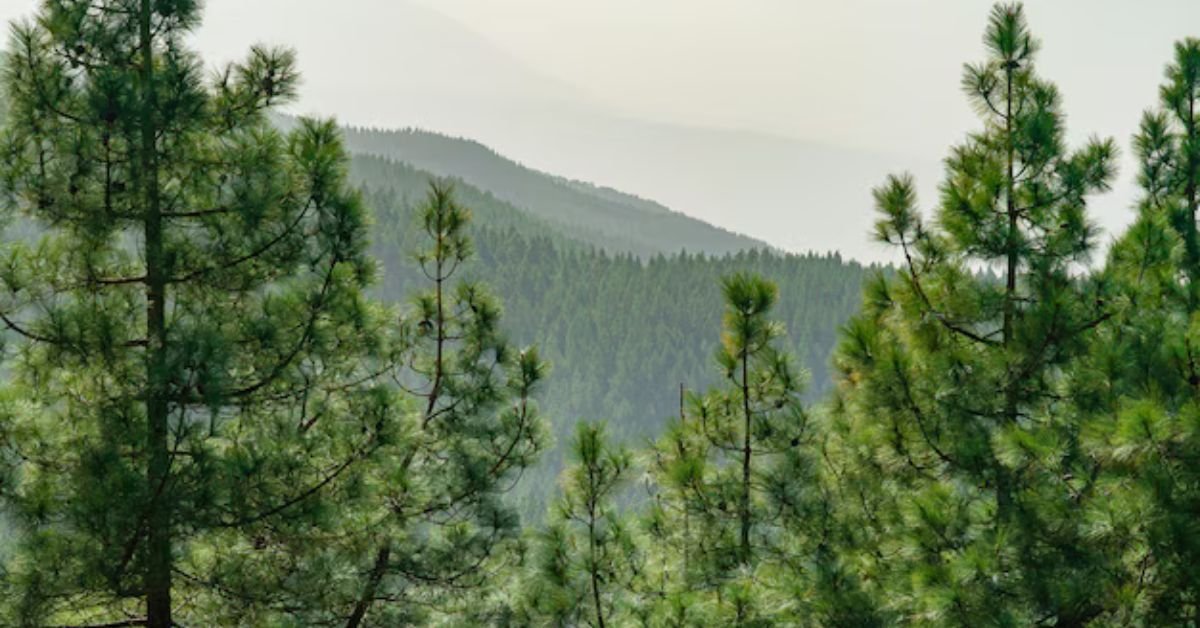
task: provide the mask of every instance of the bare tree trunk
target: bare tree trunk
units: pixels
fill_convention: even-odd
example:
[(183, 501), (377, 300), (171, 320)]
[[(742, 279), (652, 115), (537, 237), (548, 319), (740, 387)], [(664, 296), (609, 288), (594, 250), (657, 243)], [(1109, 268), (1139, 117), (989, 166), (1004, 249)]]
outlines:
[(166, 294), (162, 225), (157, 174), (155, 115), (154, 55), (151, 29), (152, 11), (150, 0), (141, 0), (139, 20), (142, 82), (140, 167), (144, 207), (144, 240), (146, 264), (147, 325), (146, 383), (147, 387), (147, 489), (150, 502), (147, 531), (145, 582), (147, 625), (152, 628), (169, 628), (173, 625), (171, 602), (172, 585), (171, 530), (172, 525), (169, 498), (170, 455), (168, 437), (165, 304)]

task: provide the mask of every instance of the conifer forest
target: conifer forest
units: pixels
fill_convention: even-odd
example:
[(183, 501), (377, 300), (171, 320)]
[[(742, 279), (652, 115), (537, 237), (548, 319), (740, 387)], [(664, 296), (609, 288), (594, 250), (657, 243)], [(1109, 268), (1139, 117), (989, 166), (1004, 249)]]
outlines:
[[(1132, 137), (1109, 137), (1082, 127), (1042, 59), (1038, 24), (1021, 4), (996, 4), (977, 25), (955, 94), (975, 114), (969, 130), (941, 150), (940, 180), (926, 182), (902, 168), (874, 172), (875, 187), (856, 190), (875, 227), (863, 233), (890, 262), (782, 248), (632, 194), (527, 167), (465, 137), (296, 114), (306, 59), (287, 46), (255, 45), (227, 64), (204, 58), (195, 42), (208, 8), (199, 0), (41, 0), (10, 26), (0, 71), (0, 627), (719, 626), (1200, 626), (1200, 38), (1166, 42)], [(1120, 232), (1102, 235), (1093, 211), (1129, 163), (1136, 188)]]

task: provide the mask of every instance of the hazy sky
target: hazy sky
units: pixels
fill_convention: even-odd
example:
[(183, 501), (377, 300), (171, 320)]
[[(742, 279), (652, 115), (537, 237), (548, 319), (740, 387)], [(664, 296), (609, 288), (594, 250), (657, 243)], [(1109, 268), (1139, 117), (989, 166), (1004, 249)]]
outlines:
[[(680, 210), (791, 249), (836, 247), (860, 258), (883, 259), (887, 254), (864, 244), (870, 220), (869, 186), (887, 171), (848, 175), (837, 188), (809, 196), (789, 192), (833, 183), (808, 178), (803, 170), (824, 147), (886, 169), (912, 169), (919, 177), (929, 206), (946, 148), (975, 126), (974, 117), (958, 88), (962, 64), (982, 57), (981, 35), (991, 3), (977, 0), (207, 0), (207, 19), (195, 43), (212, 62), (239, 57), (249, 44), (262, 41), (297, 47), (305, 80), (297, 111), (336, 115), (345, 122), (386, 126), (419, 126), (475, 138), (531, 166), (649, 196)], [(1033, 0), (1025, 4), (1034, 32), (1043, 42), (1041, 73), (1061, 86), (1072, 141), (1095, 134), (1116, 137), (1128, 159), (1129, 138), (1143, 109), (1152, 104), (1174, 39), (1200, 35), (1200, 0)], [(1126, 166), (1116, 193), (1095, 202), (1096, 216), (1110, 233), (1128, 222), (1132, 174)], [(35, 0), (0, 0), (0, 18), (7, 20), (31, 12)], [(726, 171), (738, 164), (762, 172), (748, 180)], [(839, 221), (846, 223), (833, 230), (810, 228), (814, 221)], [(673, 151), (685, 147), (714, 157), (703, 160)], [(759, 186), (764, 192), (739, 191), (742, 186)]]

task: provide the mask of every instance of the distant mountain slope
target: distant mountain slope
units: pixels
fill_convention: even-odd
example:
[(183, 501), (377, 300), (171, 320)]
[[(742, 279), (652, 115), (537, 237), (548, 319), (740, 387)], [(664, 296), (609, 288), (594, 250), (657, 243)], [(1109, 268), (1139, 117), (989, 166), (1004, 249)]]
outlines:
[[(830, 390), (829, 358), (840, 326), (859, 306), (861, 280), (875, 270), (833, 255), (796, 255), (760, 250), (718, 255), (653, 254), (642, 261), (627, 253), (612, 254), (591, 245), (591, 239), (566, 236), (553, 225), (461, 180), (456, 198), (475, 215), (470, 230), (479, 256), (463, 269), (462, 278), (484, 280), (504, 302), (503, 328), (517, 344), (537, 344), (552, 368), (539, 399), (559, 444), (522, 481), (517, 494), (529, 501), (526, 512), (541, 513), (544, 505), (535, 497), (550, 495), (573, 424), (580, 419), (605, 419), (616, 436), (633, 444), (660, 432), (665, 421), (677, 412), (679, 385), (698, 391), (719, 377), (713, 355), (719, 340), (721, 309), (719, 277), (735, 271), (758, 272), (778, 283), (781, 293), (776, 315), (789, 331), (784, 343), (810, 375), (809, 395), (814, 400)], [(427, 283), (412, 260), (412, 253), (424, 244), (414, 209), (425, 193), (430, 173), (383, 158), (355, 155), (351, 171), (354, 181), (363, 187), (376, 219), (371, 250), (384, 271), (374, 295), (390, 303), (403, 303)]]
[[(827, 362), (839, 325), (858, 307), (860, 281), (879, 266), (866, 266), (834, 254), (787, 254), (763, 248), (716, 255), (703, 253), (659, 253), (640, 261), (628, 252), (612, 254), (586, 240), (565, 235), (553, 225), (464, 181), (456, 180), (455, 198), (472, 212), (471, 232), (480, 258), (466, 269), (468, 276), (488, 282), (506, 304), (506, 324), (524, 343), (551, 343), (550, 354), (573, 364), (576, 358), (566, 348), (570, 340), (579, 341), (584, 332), (568, 334), (556, 329), (555, 317), (587, 318), (587, 332), (607, 338), (595, 351), (611, 351), (645, 332), (645, 326), (621, 318), (636, 316), (666, 327), (651, 335), (664, 343), (648, 354), (659, 358), (677, 351), (688, 356), (671, 367), (689, 374), (685, 381), (706, 381), (719, 327), (719, 276), (735, 270), (754, 270), (778, 282), (783, 292), (779, 309), (797, 357), (812, 375), (811, 391), (822, 394), (831, 383)], [(425, 244), (415, 208), (424, 200), (430, 179), (437, 176), (407, 164), (371, 155), (353, 155), (350, 172), (352, 182), (363, 188), (375, 216), (371, 250), (384, 268), (378, 291), (386, 301), (403, 302), (423, 279), (410, 255)], [(638, 384), (670, 391), (644, 373)], [(628, 310), (631, 304), (648, 300), (654, 305), (635, 314)], [(600, 405), (576, 408), (586, 415), (604, 413)], [(648, 416), (658, 419), (671, 413), (660, 407)], [(695, 335), (681, 334), (681, 329), (695, 325)], [(615, 275), (637, 280), (611, 283)], [(678, 373), (664, 371), (677, 385)], [(613, 300), (605, 302), (604, 291), (612, 291)], [(685, 339), (697, 340), (697, 346), (689, 346)]]
[[(369, 184), (375, 192), (395, 195), (394, 202), (406, 208), (422, 200), (431, 177), (445, 179), (454, 182), (457, 199), (473, 213), (476, 223), (494, 229), (511, 229), (524, 234), (528, 237), (548, 240), (564, 251), (590, 251), (594, 249), (631, 254), (639, 247), (634, 241), (580, 226), (545, 220), (465, 181), (461, 177), (437, 175), (390, 158), (364, 154), (351, 154), (350, 180), (357, 185)], [(381, 237), (394, 237), (395, 234), (381, 234)]]
[(611, 189), (562, 178), (528, 168), (498, 154), (480, 143), (419, 130), (386, 131), (348, 128), (345, 132), (346, 144), (350, 152), (391, 158), (437, 175), (458, 178), (545, 221), (567, 236), (590, 243), (614, 253), (631, 253), (643, 257), (658, 253), (674, 253), (684, 250), (718, 255), (751, 249), (770, 248), (764, 242), (727, 231), (669, 209), (657, 203)]
[[(942, 168), (939, 151), (926, 160), (911, 157), (907, 146), (889, 146), (902, 154), (877, 154), (849, 146), (827, 145), (809, 137), (782, 137), (746, 129), (707, 126), (670, 117), (648, 118), (624, 107), (612, 107), (604, 95), (591, 93), (589, 87), (546, 75), (437, 8), (439, 1), (371, 0), (333, 4), (319, 0), (255, 0), (255, 11), (321, 15), (321, 20), (275, 20), (249, 24), (239, 10), (214, 6), (205, 29), (214, 45), (231, 46), (230, 39), (248, 44), (261, 41), (286, 43), (299, 49), (304, 77), (304, 103), (291, 111), (332, 115), (361, 127), (388, 128), (415, 127), (474, 140), (531, 169), (598, 183), (655, 201), (700, 221), (732, 230), (789, 252), (837, 252), (860, 261), (898, 261), (895, 251), (870, 239), (874, 218), (871, 190), (890, 172), (910, 171), (916, 175), (924, 207), (936, 202)], [(550, 207), (548, 213), (470, 173), (447, 171), (414, 151), (404, 154), (380, 146), (369, 148), (438, 174), (455, 174), (521, 208), (547, 216), (570, 208)], [(338, 46), (327, 46), (330, 32), (354, 33)], [(653, 233), (651, 248), (675, 252), (674, 241), (665, 247)], [(707, 247), (712, 253), (747, 248), (741, 244)], [(664, 229), (670, 237), (686, 236), (685, 229)], [(635, 244), (628, 244), (608, 250), (628, 250)], [(630, 235), (644, 244), (642, 233)]]
[[(510, 229), (523, 233), (532, 238), (552, 239), (558, 247), (569, 250), (587, 250), (596, 247), (585, 240), (569, 237), (554, 225), (454, 176), (440, 176), (393, 159), (372, 155), (352, 154), (349, 175), (353, 185), (369, 188), (374, 195), (384, 194), (388, 203), (409, 209), (423, 201), (431, 179), (438, 178), (453, 181), (457, 200), (471, 211), (474, 223), (494, 229)], [(405, 234), (386, 233), (375, 237), (391, 239)]]

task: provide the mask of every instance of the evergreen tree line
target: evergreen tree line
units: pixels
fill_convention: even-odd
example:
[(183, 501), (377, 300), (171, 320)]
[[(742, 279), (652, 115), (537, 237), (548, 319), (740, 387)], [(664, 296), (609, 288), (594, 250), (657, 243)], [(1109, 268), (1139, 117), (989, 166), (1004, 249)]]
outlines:
[[(821, 333), (786, 328), (823, 288), (845, 300), (839, 273), (770, 253), (635, 260), (528, 236), (537, 220), (470, 233), (471, 210), (446, 182), (433, 182), (417, 204), (381, 188), (356, 191), (336, 126), (308, 119), (283, 132), (270, 123), (269, 109), (293, 97), (297, 78), (291, 52), (261, 47), (207, 79), (185, 39), (199, 21), (199, 3), (184, 0), (55, 0), (13, 30), (4, 71), (7, 105), (0, 173), (10, 215), (39, 236), (6, 240), (0, 268), (0, 308), (8, 379), (0, 396), (0, 497), (16, 538), (0, 567), (0, 624), (30, 626), (320, 625), (1056, 625), (1200, 625), (1200, 579), (1197, 575), (1197, 368), (1200, 172), (1200, 40), (1178, 42), (1155, 107), (1146, 114), (1133, 144), (1142, 191), (1135, 222), (1094, 269), (1095, 233), (1085, 203), (1113, 180), (1116, 144), (1106, 139), (1069, 149), (1058, 92), (1034, 71), (1038, 46), (1018, 5), (997, 5), (985, 30), (985, 61), (966, 67), (963, 84), (982, 126), (951, 150), (935, 211), (921, 213), (910, 176), (890, 176), (876, 191), (878, 240), (898, 247), (905, 263), (867, 279), (858, 311), (840, 330), (829, 393), (807, 398), (795, 342), (820, 344)], [(511, 489), (549, 446), (551, 428), (538, 411), (548, 367), (538, 349), (511, 342), (489, 282), (507, 297), (517, 339), (595, 348), (571, 354), (564, 400), (674, 416), (650, 447), (630, 449), (633, 426), (582, 421), (570, 439), (569, 462), (543, 524), (522, 526)], [(647, 379), (670, 391), (670, 401), (610, 394), (604, 383)], [(404, 240), (412, 259), (372, 261), (372, 231)], [(654, 301), (674, 298), (699, 314), (677, 319)], [(664, 292), (630, 290), (649, 275)], [(679, 345), (680, 357), (645, 353)], [(383, 207), (372, 226), (367, 206)]]

